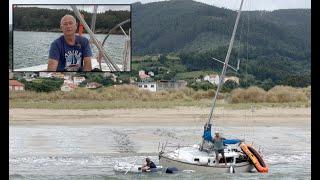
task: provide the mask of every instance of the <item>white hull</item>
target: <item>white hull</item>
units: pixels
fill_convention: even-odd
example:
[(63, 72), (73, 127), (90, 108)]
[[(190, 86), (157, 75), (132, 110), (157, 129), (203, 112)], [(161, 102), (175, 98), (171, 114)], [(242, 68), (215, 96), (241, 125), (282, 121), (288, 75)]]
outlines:
[[(253, 171), (254, 167), (249, 161), (244, 159), (244, 154), (239, 150), (237, 145), (228, 145), (224, 150), (224, 154), (227, 159), (227, 166), (224, 162), (216, 164), (215, 161), (216, 157), (214, 152), (209, 153), (204, 151), (199, 151), (199, 145), (195, 144), (196, 145), (190, 146), (177, 148), (176, 150), (172, 151), (163, 151), (159, 153), (159, 163), (164, 167), (175, 167), (179, 170), (192, 170), (198, 172), (208, 172), (213, 173), (211, 172), (223, 173), (230, 172), (230, 167), (232, 166), (236, 172), (248, 172)], [(220, 153), (219, 158), (220, 159), (222, 158)]]
[[(41, 64), (43, 65), (39, 65), (25, 68), (14, 69), (14, 71), (32, 71), (30, 72), (36, 71), (34, 72), (41, 71), (47, 71), (47, 64)], [(97, 59), (93, 58), (91, 60), (92, 69), (96, 68), (100, 69), (99, 63), (98, 63)], [(110, 70), (106, 63), (104, 62), (102, 63), (101, 64), (102, 71), (104, 71), (109, 72)], [(122, 72), (123, 70), (123, 65), (119, 64), (117, 64), (117, 65)]]
[[(223, 162), (216, 166), (203, 165), (199, 165), (173, 160), (163, 156), (160, 156), (159, 163), (164, 167), (174, 167), (178, 168), (179, 172), (181, 170), (192, 170), (198, 173), (230, 173), (230, 163), (228, 163), (226, 167)], [(240, 172), (250, 172), (254, 170), (254, 166), (251, 163), (247, 162), (242, 162), (240, 163), (232, 164), (234, 169), (235, 173)]]
[(118, 163), (114, 165), (113, 170), (118, 173), (142, 173), (155, 172), (160, 171), (162, 170), (162, 166), (156, 166), (158, 167), (150, 171), (149, 169), (147, 172), (142, 172), (142, 166), (140, 165), (133, 164), (122, 162), (124, 163)]

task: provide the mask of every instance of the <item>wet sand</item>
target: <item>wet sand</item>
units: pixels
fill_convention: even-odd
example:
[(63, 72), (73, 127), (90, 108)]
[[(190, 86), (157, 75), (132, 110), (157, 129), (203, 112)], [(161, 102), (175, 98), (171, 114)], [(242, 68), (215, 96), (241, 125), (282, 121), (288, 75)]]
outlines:
[[(81, 125), (99, 125), (140, 126), (153, 126), (157, 125), (166, 126), (177, 126), (181, 125), (185, 126), (190, 125), (202, 125), (207, 121), (210, 110), (210, 108), (189, 107), (177, 107), (170, 109), (123, 109), (101, 110), (62, 110), (40, 109), (27, 109), (17, 108), (9, 110), (9, 121), (11, 125)], [(267, 127), (274, 126), (299, 127), (310, 127), (311, 123), (311, 108), (268, 108), (256, 109), (252, 112), (251, 110), (239, 110), (218, 108), (215, 110), (214, 121), (215, 125), (220, 126), (240, 126), (245, 124), (253, 126), (263, 126)]]

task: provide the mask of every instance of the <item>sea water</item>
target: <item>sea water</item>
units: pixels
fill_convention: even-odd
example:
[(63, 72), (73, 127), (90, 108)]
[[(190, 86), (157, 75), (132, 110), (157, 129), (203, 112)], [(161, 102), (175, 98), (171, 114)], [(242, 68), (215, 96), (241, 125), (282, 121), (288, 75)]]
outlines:
[[(13, 36), (13, 65), (14, 69), (16, 69), (34, 66), (45, 64), (47, 64), (48, 60), (50, 45), (53, 41), (62, 35), (62, 33), (52, 32), (40, 32), (18, 31), (14, 31)], [(125, 42), (125, 35), (110, 35), (107, 39), (105, 43), (104, 47), (110, 57), (117, 63), (122, 64), (123, 54)], [(102, 43), (106, 35), (104, 34), (96, 34), (96, 38)], [(98, 53), (98, 49), (93, 45), (92, 50), (94, 57)], [(91, 37), (87, 34), (82, 35), (88, 39)]]
[(255, 172), (251, 173), (217, 174), (210, 173), (202, 174), (195, 172), (180, 172), (176, 174), (155, 173), (153, 174), (136, 174), (114, 173), (113, 166), (118, 162), (126, 162), (140, 164), (144, 163), (145, 156), (149, 156), (158, 165), (158, 160), (159, 142), (167, 142), (184, 145), (191, 145), (200, 142), (202, 131), (202, 127), (187, 126), (183, 127), (174, 126), (170, 127), (160, 126), (109, 126), (103, 125), (83, 126), (27, 125), (9, 125), (9, 171), (10, 179), (128, 179), (241, 179), (311, 179), (311, 131), (309, 127), (264, 127), (260, 126), (244, 129), (244, 127), (220, 127), (220, 130), (226, 138), (246, 138), (246, 142), (251, 143), (253, 142), (253, 146), (261, 150), (264, 158), (269, 167), (269, 173), (263, 174)]

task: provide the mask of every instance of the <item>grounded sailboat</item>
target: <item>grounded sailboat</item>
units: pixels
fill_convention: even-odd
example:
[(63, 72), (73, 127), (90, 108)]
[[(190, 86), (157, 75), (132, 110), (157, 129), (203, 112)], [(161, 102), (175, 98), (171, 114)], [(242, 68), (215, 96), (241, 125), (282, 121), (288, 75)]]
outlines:
[(172, 166), (176, 167), (180, 170), (193, 170), (197, 172), (211, 172), (217, 173), (232, 172), (249, 172), (256, 168), (258, 172), (268, 172), (268, 168), (265, 163), (261, 156), (252, 146), (248, 145), (241, 141), (237, 139), (231, 139), (222, 141), (225, 144), (224, 153), (227, 162), (225, 163), (219, 154), (218, 162), (216, 162), (216, 157), (215, 153), (212, 148), (212, 144), (210, 144), (212, 139), (211, 134), (211, 128), (212, 126), (211, 121), (217, 97), (223, 82), (224, 76), (228, 67), (228, 63), (232, 48), (240, 16), (243, 3), (244, 0), (242, 0), (237, 16), (225, 61), (221, 63), (223, 63), (223, 69), (220, 77), (218, 86), (214, 97), (212, 106), (208, 121), (205, 125), (204, 128), (203, 140), (200, 144), (196, 144), (192, 146), (184, 147), (178, 147), (174, 150), (166, 150), (166, 147), (162, 148), (159, 153), (159, 162), (163, 167), (167, 167)]

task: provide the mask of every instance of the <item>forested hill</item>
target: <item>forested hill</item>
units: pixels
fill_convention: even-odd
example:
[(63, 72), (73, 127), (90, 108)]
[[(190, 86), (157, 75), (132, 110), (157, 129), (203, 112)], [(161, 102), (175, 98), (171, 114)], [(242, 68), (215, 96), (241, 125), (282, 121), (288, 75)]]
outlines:
[[(61, 18), (66, 14), (70, 14), (75, 16), (72, 10), (64, 9), (54, 9), (31, 7), (14, 7), (13, 20), (14, 30), (37, 31), (60, 31), (60, 22)], [(130, 18), (130, 11), (112, 11), (110, 10), (103, 13), (97, 13), (95, 31), (97, 33), (107, 33), (111, 28), (115, 26), (119, 23), (125, 20)], [(81, 11), (82, 14), (84, 14), (84, 17), (89, 26), (91, 21), (92, 14), (85, 11)], [(127, 23), (123, 26), (124, 30), (128, 31), (130, 24)], [(121, 33), (121, 29), (120, 29), (118, 33)]]
[[(164, 53), (175, 52), (206, 51), (227, 44), (230, 39), (236, 16), (236, 12), (228, 9), (220, 8), (202, 3), (189, 0), (172, 0), (145, 4), (137, 3), (132, 4), (133, 34), (133, 53), (138, 54)], [(243, 38), (247, 38), (246, 34), (248, 31), (248, 41), (253, 47), (266, 52), (275, 51), (286, 56), (295, 56), (294, 53), (310, 52), (309, 44), (310, 40), (310, 9), (290, 9), (288, 10), (264, 11), (253, 11), (243, 12), (241, 17), (237, 34), (238, 41), (241, 34)]]
[[(213, 57), (224, 60), (236, 18), (237, 12), (229, 9), (221, 8), (190, 0), (171, 0), (169, 1), (155, 2), (146, 4), (136, 3), (132, 4), (132, 29), (133, 55), (160, 54), (175, 53), (179, 56), (183, 65), (187, 71), (213, 71), (220, 72), (222, 65), (212, 60)], [(261, 84), (267, 84), (269, 87), (275, 84), (285, 84), (303, 87), (311, 84), (310, 74), (311, 68), (311, 47), (310, 43), (311, 33), (311, 9), (284, 9), (286, 10), (264, 11), (244, 11), (241, 15), (239, 25), (237, 30), (236, 39), (230, 60), (230, 64), (235, 64), (237, 58), (241, 59), (240, 69), (237, 75), (242, 79), (250, 79)]]

